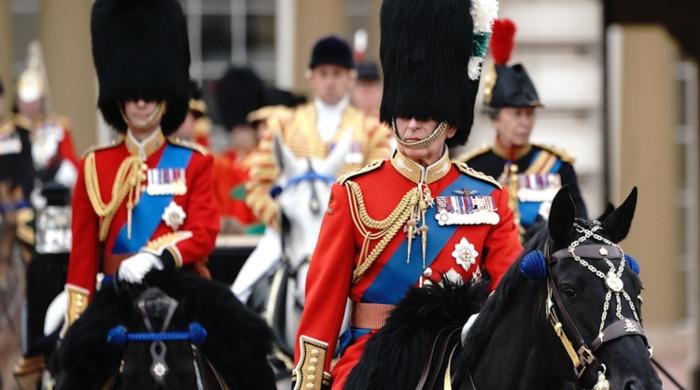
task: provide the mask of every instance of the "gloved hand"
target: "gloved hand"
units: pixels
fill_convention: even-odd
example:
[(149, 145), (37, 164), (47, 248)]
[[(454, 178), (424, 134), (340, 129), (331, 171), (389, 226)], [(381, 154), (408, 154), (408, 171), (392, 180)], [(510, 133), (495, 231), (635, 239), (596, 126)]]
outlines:
[(154, 268), (159, 270), (163, 270), (163, 264), (159, 257), (151, 253), (145, 252), (140, 252), (123, 261), (120, 265), (118, 272), (118, 279), (130, 283), (140, 284), (145, 275)]

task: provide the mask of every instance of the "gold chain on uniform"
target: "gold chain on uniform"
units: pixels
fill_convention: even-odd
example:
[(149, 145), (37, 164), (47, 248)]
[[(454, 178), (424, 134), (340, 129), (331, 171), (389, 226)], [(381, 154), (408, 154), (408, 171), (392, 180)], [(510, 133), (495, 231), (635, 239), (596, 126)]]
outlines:
[[(355, 225), (363, 236), (363, 241), (358, 264), (353, 271), (353, 283), (357, 282), (370, 267), (402, 227), (407, 223), (420, 199), (420, 192), (417, 187), (408, 191), (390, 214), (384, 220), (375, 220), (368, 215), (361, 190), (359, 185), (352, 181), (346, 181), (346, 189), (350, 205), (351, 216)], [(370, 241), (381, 239), (368, 255)], [(368, 228), (377, 230), (371, 233)]]
[(100, 217), (99, 232), (99, 240), (104, 241), (108, 234), (110, 223), (124, 199), (127, 198), (127, 226), (128, 236), (130, 239), (131, 233), (131, 222), (132, 210), (138, 202), (140, 193), (139, 185), (143, 179), (142, 167), (143, 163), (138, 156), (130, 156), (123, 160), (118, 169), (112, 188), (112, 196), (109, 203), (105, 204), (101, 198), (94, 153), (90, 153), (85, 160), (85, 180), (88, 196), (95, 212)]

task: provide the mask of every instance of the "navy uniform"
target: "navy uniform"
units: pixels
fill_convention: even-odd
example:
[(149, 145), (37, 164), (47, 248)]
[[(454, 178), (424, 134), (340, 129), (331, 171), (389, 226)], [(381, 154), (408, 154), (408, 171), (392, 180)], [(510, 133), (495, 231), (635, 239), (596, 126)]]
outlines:
[[(560, 187), (567, 185), (571, 188), (571, 194), (576, 205), (577, 217), (586, 218), (587, 214), (573, 166), (574, 159), (564, 151), (553, 147), (528, 143), (506, 147), (501, 143), (498, 133), (493, 146), (486, 146), (458, 157), (459, 161), (465, 162), (471, 167), (497, 178), (501, 184), (509, 188), (511, 198), (510, 205), (514, 210), (524, 238), (528, 237), (549, 216), (549, 205)], [(502, 108), (538, 108), (543, 106), (539, 98), (535, 87), (522, 64), (508, 66), (515, 32), (515, 26), (512, 21), (506, 19), (495, 21), (490, 53), (494, 56), (495, 65), (485, 77), (484, 100), (492, 118), (497, 118)]]

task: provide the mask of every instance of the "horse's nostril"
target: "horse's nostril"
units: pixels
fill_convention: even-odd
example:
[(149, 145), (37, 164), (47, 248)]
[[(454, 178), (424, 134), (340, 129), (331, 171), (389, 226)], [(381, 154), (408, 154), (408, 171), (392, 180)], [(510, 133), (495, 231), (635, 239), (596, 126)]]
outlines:
[(641, 390), (645, 389), (645, 388), (642, 382), (636, 380), (632, 380), (627, 382), (626, 382), (624, 386), (624, 390)]

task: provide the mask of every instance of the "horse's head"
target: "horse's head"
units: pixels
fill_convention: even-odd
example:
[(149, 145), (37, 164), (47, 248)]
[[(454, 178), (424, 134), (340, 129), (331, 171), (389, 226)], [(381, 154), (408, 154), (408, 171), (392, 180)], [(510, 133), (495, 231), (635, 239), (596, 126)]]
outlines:
[(285, 253), (292, 266), (296, 267), (313, 253), (320, 228), (321, 223), (330, 195), (330, 188), (343, 164), (344, 160), (350, 149), (351, 139), (347, 133), (333, 148), (329, 155), (325, 159), (313, 158), (297, 158), (293, 153), (279, 138), (275, 138), (275, 155), (282, 172), (277, 190), (282, 220), (283, 245)]
[(523, 274), (546, 285), (545, 313), (551, 326), (559, 356), (568, 356), (565, 370), (570, 371), (573, 364), (577, 385), (581, 388), (605, 389), (606, 379), (612, 389), (660, 389), (660, 382), (651, 365), (649, 348), (642, 329), (641, 296), (642, 285), (639, 276), (639, 264), (631, 257), (626, 255), (618, 243), (628, 235), (636, 206), (637, 192), (635, 187), (620, 207), (612, 211), (601, 221), (588, 221), (575, 218), (575, 210), (568, 188), (563, 188), (553, 200), (548, 226), (549, 236), (542, 251), (531, 252), (521, 260), (520, 269)]

